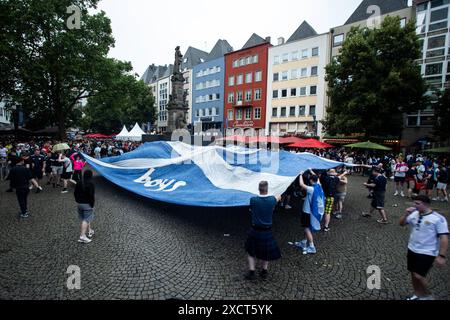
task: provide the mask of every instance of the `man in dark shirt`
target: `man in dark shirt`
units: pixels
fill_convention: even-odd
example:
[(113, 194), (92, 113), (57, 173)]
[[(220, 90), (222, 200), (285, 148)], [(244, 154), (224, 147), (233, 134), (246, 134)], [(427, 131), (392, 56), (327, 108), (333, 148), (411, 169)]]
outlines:
[(18, 163), (12, 168), (9, 174), (8, 178), (10, 181), (11, 188), (16, 190), (17, 197), (21, 211), (20, 217), (24, 218), (28, 218), (29, 214), (27, 207), (27, 199), (29, 192), (29, 183), (32, 178), (31, 173), (24, 165), (24, 159), (20, 158)]
[(252, 228), (249, 233), (245, 247), (248, 254), (249, 272), (246, 274), (245, 279), (250, 280), (254, 280), (256, 277), (255, 273), (256, 265), (256, 259), (261, 260), (262, 264), (262, 269), (259, 276), (263, 279), (267, 279), (269, 261), (273, 261), (281, 258), (281, 253), (272, 233), (272, 222), (273, 212), (278, 201), (280, 201), (281, 197), (277, 198), (268, 195), (268, 182), (262, 181), (259, 185), (260, 196), (251, 198), (250, 203), (250, 209), (252, 217)]
[(40, 182), (42, 179), (44, 174), (45, 168), (45, 157), (40, 153), (40, 149), (36, 148), (34, 151), (34, 155), (30, 156), (29, 160), (31, 172), (34, 179), (35, 179), (37, 190), (36, 188), (36, 193), (38, 193), (43, 190), (42, 189), (41, 185), (40, 187)]
[(388, 222), (387, 215), (384, 207), (386, 188), (387, 182), (387, 178), (381, 173), (382, 171), (379, 167), (373, 170), (374, 179), (372, 184), (367, 183), (363, 183), (367, 187), (373, 188), (373, 200), (372, 198), (370, 213), (363, 212), (362, 215), (365, 217), (370, 217), (374, 210), (378, 210), (380, 214), (382, 219), (377, 220), (378, 223), (383, 224), (387, 224)]

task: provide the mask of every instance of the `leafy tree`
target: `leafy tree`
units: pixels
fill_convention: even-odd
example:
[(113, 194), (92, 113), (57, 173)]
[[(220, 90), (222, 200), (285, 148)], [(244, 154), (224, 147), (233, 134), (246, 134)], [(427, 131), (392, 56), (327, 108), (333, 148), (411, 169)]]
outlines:
[(94, 96), (88, 99), (88, 104), (84, 110), (85, 116), (83, 123), (84, 129), (105, 133), (117, 133), (122, 128), (123, 124), (132, 125), (139, 123), (153, 122), (155, 119), (154, 99), (150, 89), (144, 82), (136, 80), (134, 76), (130, 74), (131, 70), (131, 64), (115, 61), (111, 67), (114, 74), (112, 82), (105, 88)]
[(450, 141), (450, 125), (449, 127), (450, 119), (450, 88), (448, 88), (444, 91), (438, 93), (438, 99), (437, 103), (435, 107), (435, 117), (434, 134), (442, 141)]
[[(64, 139), (66, 129), (77, 115), (76, 107), (80, 100), (94, 95), (107, 86), (111, 76), (109, 68), (112, 62), (106, 57), (110, 47), (114, 45), (110, 21), (103, 12), (90, 14), (88, 9), (95, 9), (99, 0), (0, 0), (0, 76), (0, 94), (21, 107), (31, 126), (58, 125), (60, 138)], [(81, 29), (68, 29), (68, 20), (71, 15), (66, 9), (73, 4), (81, 10)]]
[(358, 28), (352, 28), (338, 56), (326, 67), (330, 104), (327, 110), (327, 114), (324, 124), (327, 133), (331, 135), (342, 134), (363, 133), (367, 138), (371, 136), (399, 136), (403, 127), (403, 114), (421, 109), (424, 104), (425, 83), (415, 62), (420, 56), (420, 45), (415, 30), (414, 22), (409, 22), (403, 29), (400, 25), (400, 17), (387, 17), (378, 29)]

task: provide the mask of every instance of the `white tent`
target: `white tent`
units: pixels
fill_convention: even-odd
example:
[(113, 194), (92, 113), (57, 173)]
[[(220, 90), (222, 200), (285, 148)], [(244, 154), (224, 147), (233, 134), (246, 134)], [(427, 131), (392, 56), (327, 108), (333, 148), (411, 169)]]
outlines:
[(142, 141), (142, 135), (146, 134), (140, 127), (138, 124), (139, 123), (136, 123), (133, 129), (129, 132), (128, 136), (128, 140), (133, 141)]
[(127, 140), (129, 135), (129, 133), (125, 125), (124, 126), (121, 132), (117, 135), (115, 139), (118, 140)]

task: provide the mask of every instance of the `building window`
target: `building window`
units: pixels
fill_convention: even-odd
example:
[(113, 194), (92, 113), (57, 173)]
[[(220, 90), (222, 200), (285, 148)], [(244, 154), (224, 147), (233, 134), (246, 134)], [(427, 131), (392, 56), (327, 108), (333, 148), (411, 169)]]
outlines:
[(274, 82), (279, 81), (279, 73), (274, 73), (273, 76), (273, 80)]
[(210, 114), (210, 109), (206, 108), (205, 111), (205, 117), (208, 117)]
[(300, 90), (300, 96), (306, 96), (306, 89), (308, 88), (304, 87), (301, 87)]
[(255, 89), (255, 96), (254, 100), (259, 101), (257, 100), (261, 100), (261, 89)]
[(278, 117), (278, 108), (272, 108), (272, 117), (276, 117), (274, 118)]
[(220, 100), (220, 94), (218, 93), (215, 94), (216, 100)]
[(245, 108), (245, 119), (247, 120), (251, 120), (252, 110), (251, 108), (247, 108), (246, 110)]
[(255, 74), (255, 82), (259, 82), (262, 81), (262, 71), (256, 71)]
[(228, 80), (229, 87), (230, 86), (234, 86), (235, 82), (235, 78), (234, 76), (230, 76)]
[(253, 73), (247, 73), (245, 78), (245, 82), (248, 83), (252, 83), (253, 79)]
[(312, 68), (311, 66), (311, 76), (317, 76), (318, 72), (318, 68), (317, 66), (313, 66)]
[(293, 52), (292, 52), (291, 56), (291, 60), (294, 61), (298, 60), (299, 58), (299, 52), (297, 51)]
[(444, 35), (442, 36), (435, 37), (431, 38), (428, 38), (428, 50), (438, 48), (445, 47), (446, 36)]
[(242, 66), (246, 65), (245, 64), (245, 58), (241, 58), (239, 61), (239, 65)]
[(444, 8), (432, 11), (431, 12), (430, 19), (430, 23), (449, 19), (448, 18), (448, 7), (446, 7)]
[(243, 76), (241, 73), (239, 76), (238, 74), (237, 81), (237, 85), (242, 85), (243, 83)]
[(290, 96), (292, 97), (296, 97), (297, 95), (297, 88), (291, 88)]
[(228, 103), (234, 103), (234, 93), (232, 92), (233, 93), (229, 93), (228, 96)]
[(296, 108), (297, 107), (294, 106), (290, 107), (289, 116), (291, 117), (295, 117), (296, 115)]
[(404, 18), (400, 20), (400, 24), (401, 28), (404, 28), (406, 25), (406, 21), (407, 23), (406, 18)]
[(444, 22), (440, 22), (432, 24), (429, 25), (429, 32), (436, 31), (434, 30), (446, 29), (448, 25), (448, 22), (446, 21), (442, 21)]
[(317, 47), (313, 48), (312, 49), (312, 56), (318, 56), (319, 54), (319, 48)]
[(310, 95), (316, 95), (317, 93), (317, 86), (311, 86), (310, 89)]
[(274, 63), (275, 65), (280, 63), (280, 57), (278, 56), (274, 56)]
[(301, 71), (301, 77), (307, 77), (307, 68), (302, 68)]
[(247, 90), (246, 93), (246, 101), (251, 101), (252, 97), (252, 92), (251, 90)]
[(293, 69), (292, 71), (291, 69), (291, 80), (293, 80), (297, 79), (298, 73), (297, 69)]
[(214, 108), (213, 106), (211, 115), (213, 116), (217, 116), (218, 114), (218, 110), (215, 106)]
[(239, 61), (238, 60), (234, 60), (233, 63), (233, 68), (237, 68), (239, 65)]
[(303, 51), (302, 49), (302, 59), (308, 58), (308, 49), (304, 49)]
[(198, 108), (196, 111), (196, 116), (199, 117), (200, 117), (200, 111)]
[(228, 120), (233, 120), (234, 118), (233, 110), (228, 110)]
[(282, 98), (286, 98), (287, 96), (287, 89), (282, 89), (281, 92), (281, 96)]
[(258, 63), (258, 59), (259, 61), (258, 56), (259, 55), (254, 55), (253, 58), (253, 63), (256, 63), (254, 64)]
[(250, 65), (252, 62), (252, 57), (250, 56), (246, 58), (246, 65)]
[(290, 54), (286, 53), (282, 55), (282, 62), (284, 63), (289, 61), (289, 55)]
[(242, 91), (238, 91), (237, 94), (237, 102), (242, 102), (243, 100), (243, 93)]
[(203, 117), (203, 109), (199, 109), (199, 116), (202, 117)]
[(306, 106), (299, 106), (299, 116), (305, 116), (306, 112)]
[(431, 3), (431, 8), (435, 8), (446, 4), (449, 4), (450, 2), (449, 0), (432, 0)]
[(281, 112), (280, 117), (286, 117), (286, 107), (281, 107)]
[(242, 120), (242, 109), (241, 111), (240, 109), (236, 111), (236, 120)]
[(279, 95), (278, 94), (278, 90), (273, 90), (273, 99), (277, 99)]
[(288, 71), (283, 71), (282, 74), (282, 79), (283, 81), (288, 80)]
[(426, 65), (425, 74), (426, 75), (433, 75), (442, 74), (443, 70), (443, 63), (437, 63), (435, 64), (430, 64)]
[(310, 109), (309, 115), (311, 116), (315, 116), (316, 114), (316, 107), (315, 105), (311, 105), (310, 108)]
[(333, 45), (334, 47), (342, 45), (342, 44), (344, 40), (344, 34), (338, 34), (340, 35), (335, 35), (333, 39)]
[(261, 108), (255, 108), (254, 111), (254, 119), (261, 119)]

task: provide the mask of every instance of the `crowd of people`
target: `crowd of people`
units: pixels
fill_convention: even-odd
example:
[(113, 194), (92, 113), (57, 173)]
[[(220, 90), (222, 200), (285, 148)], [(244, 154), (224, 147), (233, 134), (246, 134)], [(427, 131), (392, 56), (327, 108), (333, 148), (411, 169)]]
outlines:
[[(383, 225), (391, 223), (384, 205), (388, 181), (392, 179), (395, 186), (394, 196), (409, 198), (414, 202), (414, 207), (408, 208), (399, 225), (410, 225), (412, 230), (408, 250), (408, 269), (411, 273), (414, 294), (411, 299), (430, 300), (431, 294), (427, 288), (426, 276), (433, 265), (444, 266), (448, 244), (448, 228), (446, 218), (429, 208), (432, 201), (448, 202), (447, 187), (450, 176), (450, 160), (445, 157), (428, 157), (421, 154), (386, 154), (374, 152), (355, 152), (342, 148), (323, 150), (303, 150), (325, 158), (348, 164), (336, 169), (317, 171), (310, 169), (299, 173), (298, 179), (278, 198), (268, 195), (269, 182), (263, 180), (259, 186), (260, 195), (251, 199), (250, 206), (252, 217), (252, 227), (245, 245), (248, 256), (249, 271), (244, 277), (249, 280), (256, 280), (256, 264), (259, 259), (262, 263), (262, 268), (258, 275), (263, 279), (267, 279), (269, 262), (281, 258), (281, 253), (272, 233), (272, 220), (275, 207), (278, 205), (287, 210), (293, 209), (295, 200), (299, 202), (304, 238), (290, 243), (300, 249), (304, 255), (318, 253), (313, 238), (318, 231), (330, 232), (332, 218), (341, 219), (345, 216), (344, 204), (347, 195), (348, 175), (367, 175), (368, 179), (364, 186), (367, 190), (371, 203), (369, 212), (362, 212), (362, 217), (369, 217), (377, 210), (381, 217), (376, 221)], [(61, 193), (68, 193), (69, 186), (74, 184), (74, 194), (81, 223), (79, 242), (90, 243), (95, 233), (91, 224), (94, 216), (95, 194), (95, 187), (92, 181), (93, 172), (85, 168), (86, 164), (83, 158), (83, 153), (100, 160), (105, 157), (118, 156), (137, 149), (142, 143), (113, 141), (80, 140), (67, 143), (65, 150), (54, 151), (58, 142), (46, 141), (19, 143), (12, 141), (0, 141), (0, 179), (10, 181), (8, 192), (16, 191), (21, 218), (27, 218), (29, 214), (27, 203), (27, 197), (31, 189), (36, 189), (36, 194), (44, 191), (44, 176), (46, 186), (62, 187)]]

